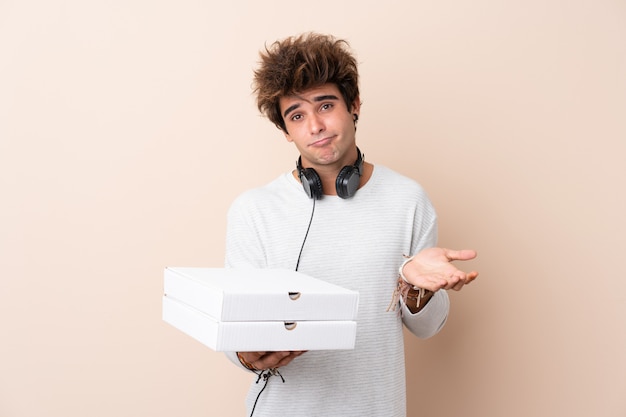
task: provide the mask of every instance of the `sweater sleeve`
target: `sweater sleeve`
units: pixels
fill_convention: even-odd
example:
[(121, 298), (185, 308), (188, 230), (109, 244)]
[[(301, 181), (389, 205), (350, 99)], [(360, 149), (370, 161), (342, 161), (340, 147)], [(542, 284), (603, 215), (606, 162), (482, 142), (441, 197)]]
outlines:
[[(410, 311), (403, 301), (401, 301), (402, 316), (404, 325), (416, 336), (422, 338), (426, 338), (431, 337), (438, 333), (444, 325), (448, 316), (450, 303), (448, 295), (445, 290), (438, 290), (425, 306), (418, 312), (414, 314)], [(437, 216), (433, 207), (429, 200), (425, 198), (425, 202), (416, 211), (413, 229), (413, 238), (411, 250), (411, 254), (415, 254), (427, 248), (436, 246), (438, 234)]]
[(240, 362), (238, 357), (237, 356), (237, 352), (232, 352), (228, 351), (230, 352), (224, 352), (225, 356), (235, 365), (241, 369), (248, 372), (254, 372), (252, 371), (247, 368)]
[(419, 338), (428, 338), (433, 336), (439, 332), (446, 322), (448, 315), (450, 303), (448, 293), (444, 290), (438, 290), (432, 297), (426, 305), (418, 312), (414, 314), (410, 311), (402, 300), (401, 303), (403, 322), (409, 331)]

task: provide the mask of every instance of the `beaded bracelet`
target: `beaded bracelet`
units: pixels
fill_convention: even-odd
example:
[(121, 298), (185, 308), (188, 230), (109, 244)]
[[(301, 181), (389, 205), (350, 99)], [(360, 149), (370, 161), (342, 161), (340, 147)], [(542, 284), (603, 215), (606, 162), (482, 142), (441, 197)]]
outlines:
[[(403, 269), (406, 265), (407, 264), (414, 259), (415, 255), (408, 257), (406, 255), (402, 255), (406, 258), (405, 260), (399, 268), (399, 276), (408, 284), (410, 284), (406, 277), (405, 277), (403, 273)], [(418, 289), (416, 288), (414, 287), (414, 289)]]
[[(422, 299), (425, 295), (427, 290), (413, 285), (409, 282), (403, 273), (403, 267), (415, 257), (413, 256), (407, 257), (406, 255), (402, 255), (406, 258), (399, 269), (399, 276), (398, 283), (393, 295), (392, 300), (387, 310), (387, 311), (391, 311), (395, 310), (400, 299), (401, 299), (406, 303), (406, 299), (416, 300), (416, 306), (419, 307)], [(412, 296), (408, 293), (411, 291), (417, 291), (416, 296)]]
[(241, 364), (246, 368), (251, 371), (257, 371), (257, 370), (253, 365), (246, 361), (240, 353), (241, 352), (236, 352), (237, 356)]

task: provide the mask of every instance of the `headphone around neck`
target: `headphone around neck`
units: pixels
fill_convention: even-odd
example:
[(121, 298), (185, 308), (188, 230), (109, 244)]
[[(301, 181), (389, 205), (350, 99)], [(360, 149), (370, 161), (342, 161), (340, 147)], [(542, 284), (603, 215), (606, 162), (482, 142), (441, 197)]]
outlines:
[[(350, 198), (354, 195), (359, 188), (363, 165), (363, 156), (357, 146), (357, 159), (353, 165), (347, 165), (342, 168), (337, 176), (335, 183), (337, 195), (341, 198), (345, 199)], [(299, 157), (297, 163), (297, 169), (299, 177), (305, 192), (310, 198), (318, 200), (322, 198), (323, 194), (322, 183), (320, 178), (316, 171), (312, 168), (303, 168), (301, 164), (301, 157)]]

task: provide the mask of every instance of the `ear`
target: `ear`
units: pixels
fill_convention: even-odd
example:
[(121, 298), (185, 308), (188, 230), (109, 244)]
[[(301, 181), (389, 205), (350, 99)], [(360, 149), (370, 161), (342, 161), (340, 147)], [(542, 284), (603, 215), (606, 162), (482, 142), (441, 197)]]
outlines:
[(283, 133), (285, 137), (288, 142), (293, 142), (293, 140), (287, 131), (288, 130), (281, 130)]
[(360, 112), (361, 102), (359, 97), (356, 97), (351, 106), (350, 113), (360, 115)]

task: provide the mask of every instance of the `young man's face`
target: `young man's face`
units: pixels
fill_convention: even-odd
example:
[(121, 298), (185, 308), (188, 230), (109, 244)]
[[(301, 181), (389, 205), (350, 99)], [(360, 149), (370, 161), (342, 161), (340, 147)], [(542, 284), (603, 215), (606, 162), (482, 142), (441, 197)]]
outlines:
[(317, 168), (325, 167), (341, 169), (343, 166), (352, 164), (356, 158), (354, 114), (358, 115), (360, 108), (358, 97), (349, 110), (336, 84), (325, 84), (292, 96), (282, 97), (279, 102), (281, 113), (285, 122), (286, 130), (285, 135), (288, 141), (293, 142), (301, 154), (303, 166)]

